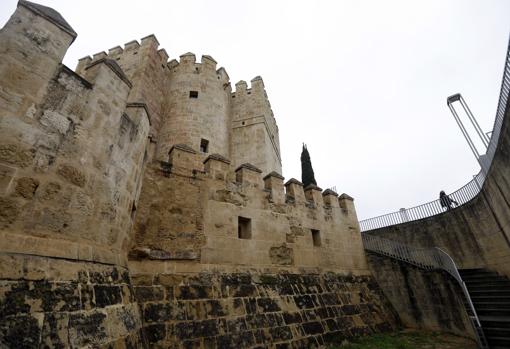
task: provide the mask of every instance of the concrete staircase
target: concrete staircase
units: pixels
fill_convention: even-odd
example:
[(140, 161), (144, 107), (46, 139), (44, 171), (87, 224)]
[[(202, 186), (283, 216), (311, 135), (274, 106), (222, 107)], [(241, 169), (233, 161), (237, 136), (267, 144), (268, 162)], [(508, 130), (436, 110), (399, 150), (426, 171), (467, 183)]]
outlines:
[(502, 276), (494, 272), (484, 269), (461, 269), (459, 272), (466, 285), (475, 308), (480, 320), (486, 338), (491, 349), (497, 349), (510, 348), (510, 279)]

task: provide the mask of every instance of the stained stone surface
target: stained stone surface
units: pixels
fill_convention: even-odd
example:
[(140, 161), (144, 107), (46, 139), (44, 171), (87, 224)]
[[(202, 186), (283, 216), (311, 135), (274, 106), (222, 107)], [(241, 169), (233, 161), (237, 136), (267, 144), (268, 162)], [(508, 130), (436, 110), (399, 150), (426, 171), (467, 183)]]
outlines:
[(177, 343), (179, 348), (266, 348), (310, 348), (322, 346), (329, 341), (397, 329), (397, 317), (371, 276), (342, 276), (334, 273), (320, 274), (268, 274), (253, 271), (240, 273), (218, 273), (138, 275), (133, 278), (135, 292), (142, 314), (144, 332), (150, 345), (154, 347), (171, 347)]

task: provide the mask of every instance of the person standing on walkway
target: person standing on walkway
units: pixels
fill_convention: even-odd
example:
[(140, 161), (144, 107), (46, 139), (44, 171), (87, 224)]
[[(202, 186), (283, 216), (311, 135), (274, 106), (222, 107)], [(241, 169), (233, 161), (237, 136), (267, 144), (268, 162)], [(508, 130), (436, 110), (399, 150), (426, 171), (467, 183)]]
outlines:
[(441, 207), (445, 208), (448, 210), (452, 209), (452, 204), (454, 204), (457, 206), (459, 205), (458, 202), (452, 199), (442, 190), (441, 192), (440, 190), (440, 195), (439, 199), (441, 204)]

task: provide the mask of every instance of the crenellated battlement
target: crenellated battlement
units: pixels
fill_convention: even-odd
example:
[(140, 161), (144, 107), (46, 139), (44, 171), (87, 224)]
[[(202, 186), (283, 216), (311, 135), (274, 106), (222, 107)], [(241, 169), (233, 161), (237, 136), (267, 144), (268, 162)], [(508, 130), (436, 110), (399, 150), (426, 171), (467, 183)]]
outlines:
[[(246, 163), (236, 166), (228, 159), (218, 154), (211, 154), (202, 163), (200, 154), (185, 145), (176, 145), (170, 150), (169, 161), (164, 163), (153, 162), (149, 169), (146, 195), (141, 197), (140, 204), (144, 217), (135, 233), (138, 237), (136, 251), (157, 251), (169, 263), (184, 256), (206, 265), (247, 265), (251, 267), (324, 268), (335, 271), (346, 270), (362, 270), (366, 267), (353, 199), (345, 194), (339, 195), (330, 189), (324, 190), (315, 185), (304, 188), (302, 183), (293, 178), (285, 182), (282, 175), (274, 171), (266, 174), (252, 164)], [(158, 231), (157, 224), (163, 220), (171, 233), (168, 238), (150, 233)], [(157, 200), (159, 209), (154, 211), (154, 196), (159, 192), (166, 192), (165, 196)], [(175, 198), (185, 198), (186, 204), (176, 203)], [(166, 216), (168, 212), (172, 212), (171, 216)], [(184, 226), (182, 222), (191, 222)]]
[[(274, 171), (265, 175), (258, 167), (248, 163), (243, 163), (234, 169), (230, 160), (218, 154), (211, 154), (201, 163), (199, 154), (188, 146), (179, 144), (171, 148), (169, 155), (169, 163), (175, 173), (200, 179), (208, 179), (225, 182), (225, 188), (229, 188), (231, 183), (241, 187), (256, 189), (254, 196), (263, 195), (268, 203), (279, 204), (280, 208), (289, 205), (293, 207), (301, 206), (303, 209), (310, 210), (338, 209), (346, 215), (350, 215), (356, 222), (356, 214), (352, 197), (344, 193), (340, 195), (330, 189), (324, 190), (313, 184), (304, 187), (302, 183), (293, 177), (284, 183), (284, 176)], [(256, 199), (247, 197), (247, 201), (257, 201)]]
[(246, 81), (242, 80), (238, 81), (235, 85), (235, 91), (231, 92), (232, 98), (254, 95), (263, 96), (267, 99), (267, 95), (265, 89), (264, 83), (262, 77), (256, 75), (250, 82), (251, 84), (249, 88)]
[(217, 68), (217, 62), (211, 55), (202, 55), (200, 62), (197, 62), (195, 53), (188, 52), (179, 56), (179, 60), (173, 59), (167, 62), (167, 66), (172, 73), (180, 74), (185, 73), (191, 73), (200, 75), (205, 74), (210, 76), (214, 75), (220, 83), (226, 85), (226, 84), (230, 85), (230, 79), (224, 67)]
[(105, 51), (100, 51), (90, 56), (86, 56), (80, 59), (79, 59), (76, 71), (80, 74), (86, 66), (93, 62), (103, 58), (107, 58), (119, 61), (123, 59), (130, 58), (133, 56), (140, 55), (140, 59), (142, 60), (152, 54), (157, 54), (160, 60), (160, 64), (164, 67), (166, 67), (169, 57), (165, 49), (158, 49), (160, 44), (154, 34), (151, 34), (140, 39), (140, 43), (138, 40), (132, 40), (124, 44), (124, 46), (115, 46)]

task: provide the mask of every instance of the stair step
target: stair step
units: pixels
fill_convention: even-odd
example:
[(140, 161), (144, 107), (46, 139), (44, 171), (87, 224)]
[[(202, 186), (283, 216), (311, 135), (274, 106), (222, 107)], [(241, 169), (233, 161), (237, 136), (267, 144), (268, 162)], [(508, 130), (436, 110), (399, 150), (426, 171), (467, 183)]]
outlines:
[(468, 289), (469, 293), (471, 297), (480, 295), (487, 296), (509, 296), (510, 298), (510, 290), (495, 288), (488, 290), (474, 290)]
[(495, 308), (485, 309), (481, 309), (475, 308), (479, 316), (481, 315), (485, 315), (504, 316), (510, 316), (510, 309), (501, 309)]
[(486, 277), (480, 276), (469, 278), (462, 276), (461, 276), (463, 281), (467, 284), (476, 283), (488, 282), (493, 281), (508, 281), (508, 279), (500, 276), (484, 276)]
[(491, 348), (495, 346), (501, 346), (507, 348), (510, 346), (510, 337), (488, 337), (487, 340)]
[(478, 275), (462, 276), (461, 274), (461, 278), (466, 282), (471, 282), (493, 280), (509, 280), (496, 274), (485, 274), (483, 275)]
[(485, 315), (481, 315), (483, 316), (479, 316), (479, 318), (482, 324), (482, 328), (509, 328), (510, 326), (510, 316), (503, 316)]
[(510, 302), (510, 297), (508, 296), (498, 296), (481, 294), (479, 295), (475, 295), (471, 294), (471, 298), (476, 308), (477, 304), (480, 303), (485, 303), (489, 302), (498, 303), (506, 303)]
[(469, 293), (476, 292), (490, 292), (494, 290), (510, 292), (510, 285), (506, 286), (496, 285), (486, 285), (480, 286), (482, 285), (478, 286), (469, 286), (468, 289)]
[(487, 337), (491, 336), (500, 337), (510, 337), (510, 328), (486, 327), (487, 328), (483, 328), (484, 333)]
[(480, 287), (510, 287), (510, 280), (501, 280), (497, 279), (499, 280), (476, 281), (475, 282), (469, 281), (465, 281), (466, 285), (469, 289)]
[(477, 302), (476, 305), (475, 309), (478, 311), (484, 309), (506, 309), (510, 310), (510, 302)]

